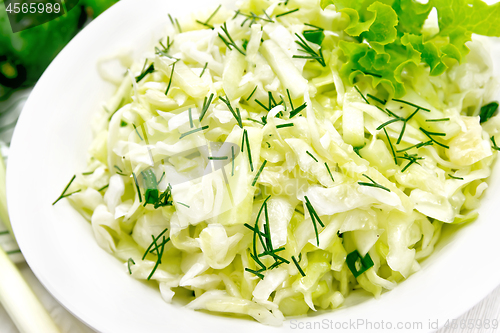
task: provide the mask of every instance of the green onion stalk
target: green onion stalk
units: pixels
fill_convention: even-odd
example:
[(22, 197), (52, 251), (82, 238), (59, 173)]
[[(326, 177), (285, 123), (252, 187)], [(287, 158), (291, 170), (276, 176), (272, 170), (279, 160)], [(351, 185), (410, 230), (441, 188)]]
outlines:
[[(42, 332), (47, 333), (60, 332), (58, 327), (35, 295), (30, 287), (26, 282), (17, 268), (0, 246), (0, 302), (3, 306), (21, 333)], [(0, 218), (13, 236), (12, 229), (8, 215), (6, 197), (5, 166), (2, 155), (0, 153)]]

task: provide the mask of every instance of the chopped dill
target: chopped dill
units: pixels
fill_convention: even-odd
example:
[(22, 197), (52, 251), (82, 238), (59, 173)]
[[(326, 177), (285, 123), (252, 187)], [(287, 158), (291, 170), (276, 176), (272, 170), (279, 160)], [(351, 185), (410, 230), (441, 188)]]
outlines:
[(370, 94), (367, 94), (367, 97), (372, 99), (383, 105), (384, 105), (388, 102), (385, 100), (383, 100), (377, 97)]
[(224, 103), (225, 103), (231, 113), (236, 120), (240, 128), (244, 128), (243, 127), (241, 116), (239, 110), (239, 108), (236, 108), (236, 113), (235, 111), (231, 105), (231, 104), (228, 97), (226, 96), (225, 100), (222, 96), (219, 96), (219, 99)]
[(242, 22), (241, 27), (243, 27), (246, 22), (250, 21), (249, 27), (250, 27), (258, 21), (256, 20), (261, 20), (267, 22), (274, 23), (274, 21), (270, 18), (269, 17), (265, 11), (264, 12), (264, 13), (266, 17), (262, 17), (258, 16), (253, 12), (250, 12), (250, 14), (246, 14), (241, 12), (242, 11), (237, 10), (234, 15), (233, 19), (237, 17), (239, 15), (244, 16), (246, 19)]
[(139, 185), (137, 179), (137, 178), (134, 172), (132, 172), (132, 173), (136, 187), (138, 194), (139, 200), (142, 204), (142, 197)]
[(109, 184), (108, 184), (104, 186), (97, 190), (100, 192), (109, 187)]
[(179, 139), (181, 139), (191, 134), (198, 132), (203, 131), (209, 128), (209, 125), (205, 125), (207, 126), (204, 126), (200, 128), (194, 129), (190, 131), (183, 133), (181, 135)]
[(394, 118), (382, 124), (376, 128), (376, 130), (380, 130), (393, 123), (397, 121), (405, 121), (403, 120), (405, 119), (397, 117), (399, 118)]
[[(153, 269), (147, 278), (147, 280), (150, 280), (156, 270), (161, 262), (162, 257), (163, 255), (166, 242), (165, 241), (165, 237), (163, 237), (163, 240), (160, 251), (159, 251), (157, 256), (158, 256), (157, 260)], [(156, 240), (154, 242), (156, 245)]]
[(410, 102), (399, 99), (392, 99), (393, 101), (405, 104), (414, 107), (423, 111), (430, 112), (430, 109), (425, 108)]
[(130, 276), (132, 273), (131, 268), (131, 264), (135, 265), (135, 261), (131, 258), (129, 258), (127, 262), (128, 269)]
[(199, 77), (201, 78), (205, 72), (207, 68), (208, 64), (208, 62), (206, 62)]
[(171, 72), (169, 79), (169, 80), (166, 91), (165, 92), (165, 96), (167, 96), (169, 91), (171, 87), (172, 82), (174, 73), (175, 65), (178, 62), (176, 61), (172, 63), (172, 67)]
[(309, 200), (307, 196), (303, 196), (306, 201), (306, 207), (308, 211), (312, 221), (316, 237), (317, 242), (317, 246), (319, 246), (319, 236), (317, 224), (318, 223), (323, 227), (325, 226), (319, 217)]
[(356, 85), (354, 87), (359, 94), (362, 98), (367, 104), (371, 104), (370, 103), (360, 90)]
[(199, 119), (200, 123), (203, 119), (205, 115), (208, 110), (208, 109), (212, 102), (214, 95), (215, 97), (214, 93), (212, 93), (209, 98), (205, 97), (201, 113), (200, 114)]
[(189, 108), (188, 113), (189, 118), (190, 128), (193, 128), (194, 127), (192, 115), (192, 110), (193, 109)]
[(307, 104), (305, 103), (303, 104), (297, 108), (291, 111), (290, 113), (290, 117), (289, 117), (290, 119), (294, 117), (307, 107)]
[(264, 161), (256, 174), (252, 183), (252, 186), (255, 186), (256, 183), (266, 164), (267, 164), (267, 160), (264, 160)]
[(305, 152), (316, 162), (318, 162), (317, 158), (311, 153), (308, 151)]
[(208, 160), (227, 160), (228, 158), (228, 156), (210, 156), (209, 155)]
[(322, 67), (326, 67), (326, 63), (320, 46), (318, 53), (311, 48), (308, 44), (301, 36), (296, 33), (295, 34), (299, 39), (301, 41), (294, 41), (302, 48), (298, 50), (308, 54), (307, 56), (295, 55), (292, 57), (295, 58), (303, 59), (316, 60)]
[(163, 236), (168, 229), (169, 228), (165, 228), (156, 238), (152, 235), (154, 241), (150, 244), (144, 253), (142, 259), (143, 260), (145, 259), (147, 255), (155, 244), (156, 244), (156, 240), (157, 242), (161, 236)]
[(444, 148), (449, 149), (449, 146), (446, 145), (437, 141), (432, 137), (434, 136), (446, 136), (446, 134), (444, 133), (437, 132), (433, 132), (427, 131), (421, 127), (420, 128), (420, 129), (431, 141)]
[(413, 148), (418, 148), (430, 145), (434, 144), (433, 143), (430, 139), (429, 141), (419, 143), (403, 149), (399, 150), (397, 150), (398, 153), (407, 151)]
[[(141, 72), (140, 75), (135, 78), (136, 79), (136, 83), (140, 82), (146, 75), (153, 73), (155, 69), (154, 64), (151, 64), (149, 67)], [(147, 58), (145, 64), (146, 65), (147, 63)]]
[(498, 147), (495, 141), (495, 139), (493, 135), (490, 139), (491, 140), (493, 144), (492, 149), (497, 150), (495, 151), (500, 151), (500, 147)]
[(281, 124), (276, 126), (277, 129), (289, 127), (293, 127), (295, 125), (292, 123), (284, 123), (286, 124)]
[(399, 158), (404, 159), (409, 161), (406, 165), (401, 171), (402, 173), (406, 171), (411, 165), (415, 163), (419, 165), (421, 165), (416, 161), (423, 159), (423, 157), (418, 157), (418, 155), (416, 154), (408, 154), (406, 151), (403, 156), (399, 156)]
[(165, 170), (162, 174), (161, 178), (159, 179), (158, 183), (159, 185), (162, 181), (165, 175)]
[(196, 22), (209, 28), (214, 29), (214, 27), (208, 23), (210, 22), (210, 21), (216, 14), (222, 6), (223, 5), (219, 5), (213, 13), (208, 17), (206, 21), (202, 22), (198, 20), (196, 20)]
[(375, 182), (375, 181), (365, 174), (362, 175), (367, 178), (371, 181), (371, 183), (365, 182), (358, 182), (358, 184), (362, 186), (366, 186), (378, 188), (386, 191), (391, 192), (388, 188), (381, 185)]
[(232, 46), (233, 47), (241, 54), (246, 56), (246, 53), (237, 46), (233, 39), (230, 35), (227, 28), (226, 22), (225, 21), (223, 25), (221, 28), (228, 40), (219, 33), (218, 35), (219, 37), (224, 43), (228, 48), (230, 50), (232, 50)]
[(385, 128), (383, 128), (385, 135), (390, 146), (392, 155), (393, 155), (394, 161), (397, 166), (398, 163), (396, 153), (391, 141)]
[(144, 141), (137, 128), (135, 124), (132, 124), (138, 137), (139, 137), (141, 141)]
[(69, 183), (66, 186), (61, 194), (52, 204), (53, 205), (55, 205), (58, 201), (62, 199), (70, 196), (73, 194), (77, 193), (81, 191), (81, 189), (78, 190), (70, 193), (68, 194), (66, 194), (66, 192), (73, 182), (75, 180), (76, 176), (75, 174), (71, 179)]
[(294, 256), (291, 257), (300, 274), (304, 277), (306, 276), (306, 275), (300, 266), (298, 262)]
[(243, 135), (245, 137), (247, 149), (247, 152), (249, 160), (249, 161), (250, 166), (252, 173), (254, 169), (253, 166), (251, 152), (250, 143), (248, 137), (248, 133), (246, 129), (245, 128)]
[(256, 91), (258, 87), (259, 86), (255, 86), (255, 87), (251, 93), (246, 99), (246, 101), (249, 101), (252, 96), (253, 96)]
[(449, 118), (441, 118), (437, 119), (427, 119), (424, 121), (429, 122), (437, 122), (448, 121), (451, 119)]
[(299, 8), (297, 8), (292, 10), (276, 15), (276, 18), (291, 14), (295, 12), (299, 11)]
[(332, 181), (333, 182), (335, 182), (329, 167), (327, 163), (325, 162), (324, 164), (328, 172), (328, 174), (329, 174)]

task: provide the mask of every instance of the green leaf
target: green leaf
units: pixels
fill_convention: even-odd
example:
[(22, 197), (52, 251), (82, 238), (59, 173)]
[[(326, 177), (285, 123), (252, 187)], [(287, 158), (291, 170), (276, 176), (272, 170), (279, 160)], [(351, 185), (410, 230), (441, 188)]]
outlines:
[(308, 41), (315, 44), (320, 45), (321, 45), (323, 41), (325, 36), (323, 30), (322, 30), (316, 29), (318, 30), (305, 30), (303, 33), (304, 38)]
[(368, 7), (368, 11), (373, 13), (375, 19), (369, 28), (370, 29), (362, 36), (371, 42), (376, 42), (382, 45), (386, 45), (395, 41), (397, 36), (397, 31), (395, 27), (398, 25), (398, 17), (395, 11), (389, 6), (378, 1), (376, 1)]
[[(331, 4), (335, 5), (336, 10), (348, 16), (349, 22), (344, 30), (349, 35), (356, 38), (354, 42), (341, 41), (339, 45), (345, 56), (344, 63), (341, 72), (343, 79), (352, 83), (360, 76), (369, 77), (374, 88), (381, 85), (391, 94), (400, 97), (406, 92), (405, 85), (412, 83), (402, 81), (401, 72), (408, 66), (428, 67), (431, 75), (435, 76), (443, 74), (454, 63), (460, 63), (469, 51), (465, 43), (470, 41), (473, 33), (489, 36), (500, 36), (500, 3), (489, 6), (480, 0), (428, 0), (427, 4), (420, 3), (415, 0), (322, 0), (320, 5), (324, 8)], [(433, 8), (437, 9), (438, 14), (439, 32), (424, 31), (424, 24)]]
[(498, 102), (492, 102), (488, 104), (481, 107), (480, 114), (480, 123), (486, 122), (488, 120), (492, 117), (493, 117), (497, 110), (498, 110), (499, 106)]
[(397, 30), (402, 33), (420, 34), (423, 26), (430, 12), (433, 8), (430, 3), (424, 4), (418, 2), (414, 0), (396, 0), (392, 6), (398, 16), (399, 20)]

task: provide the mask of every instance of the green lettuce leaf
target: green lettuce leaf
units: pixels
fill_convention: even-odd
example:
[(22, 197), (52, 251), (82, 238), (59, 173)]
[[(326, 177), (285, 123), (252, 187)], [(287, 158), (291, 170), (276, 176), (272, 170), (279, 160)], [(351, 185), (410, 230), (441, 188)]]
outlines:
[[(359, 75), (371, 78), (373, 88), (381, 85), (391, 94), (401, 98), (406, 91), (401, 75), (406, 66), (412, 65), (428, 67), (431, 75), (440, 75), (456, 62), (460, 63), (469, 50), (465, 43), (471, 40), (472, 33), (488, 36), (500, 36), (500, 2), (490, 6), (479, 0), (429, 0), (426, 5), (413, 0), (321, 0), (322, 9), (331, 4), (335, 5), (336, 10), (346, 15), (350, 20), (344, 32), (356, 38), (357, 42), (341, 42), (340, 46), (346, 58), (341, 72), (344, 78), (352, 84)], [(424, 29), (424, 24), (433, 8), (437, 8), (439, 32), (432, 34)]]

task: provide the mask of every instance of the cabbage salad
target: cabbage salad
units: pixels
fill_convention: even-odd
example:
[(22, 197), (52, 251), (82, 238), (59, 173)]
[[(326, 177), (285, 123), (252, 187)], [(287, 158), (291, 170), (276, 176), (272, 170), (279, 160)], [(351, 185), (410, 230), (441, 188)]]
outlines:
[[(87, 168), (73, 177), (58, 200), (68, 197), (75, 208), (90, 221), (98, 245), (124, 262), (124, 273), (136, 279), (157, 282), (162, 298), (168, 303), (180, 295), (189, 298), (188, 308), (252, 317), (263, 324), (280, 325), (286, 317), (341, 306), (352, 290), (361, 289), (377, 297), (420, 269), (419, 262), (432, 253), (444, 224), (473, 222), (496, 155), (500, 129), (491, 59), (480, 41), (469, 42), (472, 33), (487, 35), (500, 34), (490, 25), (499, 19), (478, 20), (490, 7), (481, 2), (456, 1), (451, 9), (443, 0), (430, 0), (426, 5), (410, 0), (380, 1), (243, 0), (235, 11), (220, 6), (182, 19), (169, 16), (164, 37), (136, 63), (123, 54), (118, 58), (128, 70), (116, 80), (117, 92), (96, 114)], [(99, 64), (105, 78), (112, 79), (105, 64)], [(464, 6), (474, 15), (465, 16), (457, 7)]]

